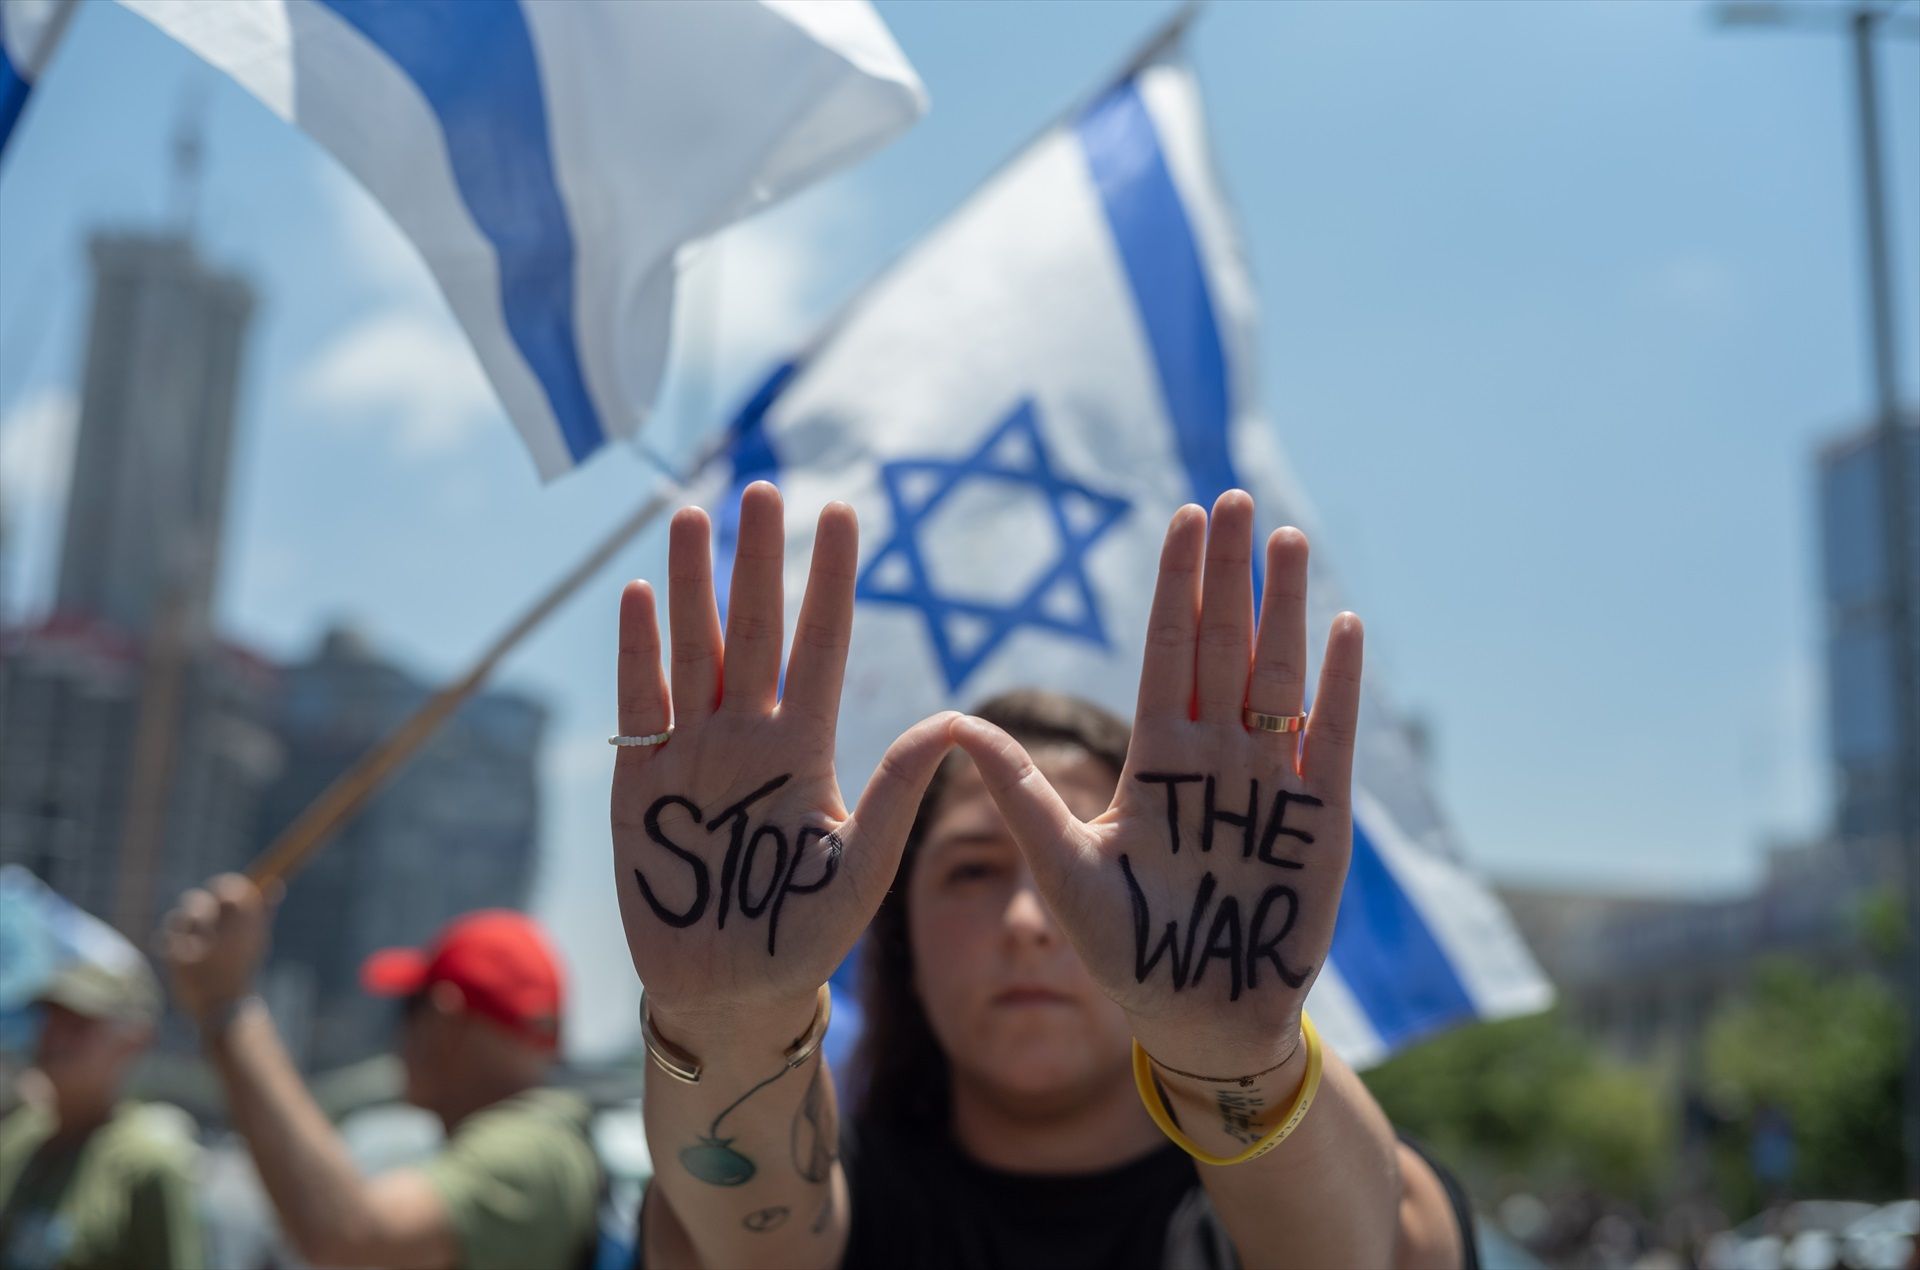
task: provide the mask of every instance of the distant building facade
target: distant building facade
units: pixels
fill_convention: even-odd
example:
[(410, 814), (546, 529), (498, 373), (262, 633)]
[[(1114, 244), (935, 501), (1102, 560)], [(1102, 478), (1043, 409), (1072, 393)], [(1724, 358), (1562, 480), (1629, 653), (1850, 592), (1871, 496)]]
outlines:
[[(1885, 534), (1884, 469), (1889, 459), (1887, 441), (1876, 428), (1839, 438), (1824, 447), (1818, 458), (1821, 576), (1826, 651), (1829, 753), (1836, 780), (1835, 833), (1851, 840), (1897, 833), (1898, 706), (1892, 668), (1893, 592)], [(1920, 642), (1920, 426), (1909, 423), (1903, 431), (1907, 506), (1917, 510), (1910, 523), (1908, 632)]]
[(0, 861), (24, 863), (69, 897), (143, 943), (164, 906), (187, 884), (246, 859), (255, 839), (260, 796), (279, 768), (278, 744), (263, 724), (274, 690), (271, 667), (211, 634), (239, 370), (253, 299), (245, 280), (207, 264), (184, 238), (112, 233), (90, 243), (94, 282), (84, 383), (53, 616), (0, 638)]
[[(467, 702), (344, 830), (317, 855), (291, 887), (277, 920), (270, 981), (296, 1050), (310, 1069), (336, 1068), (386, 1050), (393, 1043), (393, 1003), (368, 996), (358, 986), (358, 967), (368, 954), (383, 947), (423, 945), (452, 916), (485, 907), (525, 907), (534, 878), (539, 810), (537, 760), (546, 714), (536, 702), (508, 691), (488, 691)], [(321, 790), (428, 697), (431, 686), (372, 653), (361, 638), (338, 628), (327, 635), (312, 659), (284, 668), (277, 732), (287, 745), (287, 766), (266, 800), (263, 842), (290, 822)]]
[[(54, 608), (44, 619), (0, 631), (0, 863), (18, 863), (143, 946), (177, 894), (218, 872), (243, 868), (322, 788), (426, 698), (430, 688), (342, 631), (329, 635), (313, 658), (282, 667), (214, 635), (212, 619), (220, 571), (238, 378), (253, 299), (243, 279), (205, 263), (186, 238), (114, 233), (91, 242), (94, 291), (82, 398)], [(330, 1068), (371, 1055), (391, 1043), (391, 1008), (365, 996), (356, 982), (359, 961), (376, 947), (422, 943), (451, 915), (481, 907), (525, 907), (536, 867), (537, 761), (544, 711), (524, 696), (490, 691), (467, 703), (298, 879), (282, 908), (265, 986), (305, 1067)], [(163, 1043), (189, 1049), (193, 1038), (174, 1026)]]
[(58, 616), (34, 627), (0, 632), (0, 863), (23, 864), (68, 899), (117, 924), (143, 945), (172, 897), (215, 872), (239, 867), (255, 850), (262, 796), (279, 769), (282, 746), (269, 727), (277, 673), (267, 662), (236, 646), (211, 643), (179, 666), (175, 704), (155, 840), (165, 847), (137, 862), (126, 858), (127, 817), (147, 662), (143, 644), (104, 623), (79, 617)]
[[(1903, 869), (1897, 833), (1897, 710), (1891, 655), (1891, 595), (1883, 507), (1884, 439), (1871, 428), (1837, 438), (1822, 448), (1816, 462), (1820, 571), (1828, 708), (1828, 757), (1835, 775), (1831, 828), (1810, 842), (1770, 850), (1764, 876), (1750, 892), (1710, 900), (1514, 886), (1500, 888), (1508, 909), (1559, 990), (1563, 1006), (1575, 1023), (1627, 1055), (1690, 1054), (1715, 1006), (1745, 990), (1757, 965), (1769, 956), (1789, 956), (1832, 973), (1886, 970), (1866, 941), (1869, 905), (1897, 896)], [(1909, 424), (1905, 449), (1910, 505), (1920, 504), (1920, 429)], [(1909, 559), (1920, 569), (1920, 519)], [(1920, 596), (1920, 577), (1908, 594)]]
[(1562, 1007), (1575, 1025), (1633, 1059), (1690, 1054), (1717, 1005), (1744, 992), (1764, 958), (1784, 955), (1834, 973), (1877, 969), (1874, 954), (1863, 937), (1868, 904), (1876, 894), (1891, 894), (1900, 874), (1892, 839), (1845, 842), (1828, 839), (1771, 850), (1763, 879), (1751, 892), (1705, 899), (1508, 885), (1497, 888), (1516, 925), (1555, 984)]

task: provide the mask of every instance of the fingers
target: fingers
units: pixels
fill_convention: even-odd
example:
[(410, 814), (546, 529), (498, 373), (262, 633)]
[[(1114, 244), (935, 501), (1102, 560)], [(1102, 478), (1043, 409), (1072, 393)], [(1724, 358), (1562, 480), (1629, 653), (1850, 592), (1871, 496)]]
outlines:
[(200, 956), (217, 936), (237, 923), (257, 919), (269, 907), (269, 901), (249, 879), (240, 874), (224, 874), (211, 879), (205, 886), (184, 893), (175, 908), (164, 920), (162, 931), (168, 956), (175, 961)]
[(952, 724), (964, 717), (953, 711), (945, 711), (920, 721), (896, 739), (883, 755), (861, 795), (850, 821), (863, 841), (870, 838), (892, 845), (893, 859), (869, 861), (876, 866), (883, 866), (890, 879), (926, 788), (952, 743)]
[(218, 915), (219, 905), (208, 890), (195, 888), (184, 893), (177, 904), (164, 920), (162, 928), (167, 957), (176, 961), (196, 953)]
[(722, 668), (722, 638), (713, 583), (710, 547), (710, 521), (703, 510), (691, 506), (678, 512), (671, 521), (669, 544), (669, 600), (672, 647), (672, 707), (677, 720), (682, 724), (709, 715), (718, 705)]
[(1206, 514), (1201, 508), (1187, 504), (1172, 516), (1164, 542), (1146, 634), (1137, 710), (1139, 720), (1188, 720), (1194, 697), (1194, 643), (1199, 620), (1202, 558), (1205, 546)]
[(1303, 698), (1306, 657), (1306, 611), (1308, 540), (1297, 528), (1277, 529), (1267, 540), (1265, 581), (1253, 661), (1246, 702), (1253, 710), (1278, 715), (1294, 715), (1300, 711)]
[(1196, 644), (1196, 697), (1200, 722), (1240, 726), (1247, 692), (1249, 665), (1253, 642), (1253, 604), (1250, 572), (1253, 514), (1253, 500), (1242, 490), (1229, 490), (1216, 500), (1210, 521), (1206, 549), (1201, 613)]
[(1334, 619), (1301, 755), (1301, 774), (1323, 798), (1343, 806), (1350, 805), (1351, 774), (1361, 697), (1363, 650), (1363, 627), (1357, 615), (1346, 611)]
[(953, 738), (975, 763), (990, 794), (1043, 888), (1051, 888), (1062, 879), (1081, 836), (1082, 825), (1018, 741), (997, 726), (970, 716), (960, 718), (952, 728)]
[(781, 709), (783, 715), (792, 711), (818, 724), (831, 737), (837, 717), (853, 619), (859, 528), (852, 508), (837, 501), (824, 508), (818, 520), (809, 575), (791, 650)]
[(784, 531), (782, 502), (777, 489), (766, 481), (755, 481), (743, 493), (727, 615), (721, 703), (726, 709), (764, 713), (772, 711), (777, 697), (780, 654), (784, 623), (782, 576), (784, 565)]
[(661, 662), (661, 649), (653, 590), (645, 581), (632, 581), (623, 589), (620, 602), (617, 671), (618, 732), (631, 736), (651, 735), (664, 731), (671, 720), (667, 685)]

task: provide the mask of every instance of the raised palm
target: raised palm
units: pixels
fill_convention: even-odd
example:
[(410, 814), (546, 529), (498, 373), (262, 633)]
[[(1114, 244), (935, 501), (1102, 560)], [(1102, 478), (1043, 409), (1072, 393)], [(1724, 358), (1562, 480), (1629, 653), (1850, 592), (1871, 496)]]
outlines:
[(858, 532), (851, 508), (835, 503), (822, 512), (791, 659), (781, 689), (783, 511), (773, 486), (757, 482), (744, 492), (724, 639), (717, 610), (704, 512), (686, 508), (671, 525), (669, 564), (672, 670), (669, 690), (651, 587), (629, 583), (621, 600), (618, 704), (621, 733), (640, 737), (673, 730), (665, 744), (621, 747), (615, 769), (611, 804), (616, 893), (634, 966), (656, 1005), (685, 1014), (711, 1014), (789, 1002), (815, 992), (858, 938), (890, 884), (920, 795), (948, 744), (949, 715), (935, 716), (903, 735), (887, 753), (853, 816), (844, 807), (833, 768), (835, 729), (852, 619)]
[(1110, 809), (1090, 822), (1075, 818), (1014, 739), (978, 719), (961, 721), (953, 735), (977, 762), (1057, 920), (1103, 989), (1128, 1012), (1137, 1037), (1157, 1059), (1203, 1071), (1247, 1072), (1266, 1066), (1293, 1046), (1301, 1005), (1328, 952), (1351, 845), (1350, 778), (1361, 668), (1361, 626), (1350, 613), (1335, 619), (1306, 736), (1255, 730), (1242, 717), (1245, 707), (1281, 717), (1300, 712), (1304, 688), (1307, 543), (1296, 530), (1279, 530), (1267, 541), (1265, 594), (1256, 632), (1250, 571), (1253, 511), (1250, 497), (1235, 490), (1219, 498), (1210, 520), (1197, 506), (1180, 509), (1166, 535), (1147, 636), (1135, 722), (1124, 772)]

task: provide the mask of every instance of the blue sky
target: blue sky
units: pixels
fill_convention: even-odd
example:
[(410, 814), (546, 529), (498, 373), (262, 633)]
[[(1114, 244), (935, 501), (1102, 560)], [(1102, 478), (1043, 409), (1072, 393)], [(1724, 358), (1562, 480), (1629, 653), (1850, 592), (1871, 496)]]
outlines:
[[(1718, 31), (1695, 3), (1225, 4), (1210, 8), (1191, 39), (1223, 177), (1238, 209), (1260, 290), (1265, 403), (1319, 516), (1319, 539), (1369, 623), (1369, 667), (1434, 726), (1441, 793), (1472, 856), (1501, 875), (1621, 888), (1728, 889), (1755, 874), (1766, 842), (1816, 828), (1826, 811), (1810, 456), (1820, 439), (1863, 418), (1867, 400), (1847, 51), (1838, 35)], [(651, 485), (648, 468), (624, 451), (543, 489), (412, 251), (327, 156), (134, 16), (98, 3), (85, 7), (0, 165), (0, 453), (12, 523), (0, 599), (10, 620), (38, 612), (50, 588), (86, 297), (85, 233), (98, 226), (151, 224), (169, 213), (167, 141), (186, 97), (202, 97), (208, 157), (196, 224), (209, 254), (253, 274), (263, 295), (243, 384), (221, 620), (231, 636), (281, 656), (305, 652), (328, 620), (348, 617), (421, 673), (448, 675)], [(675, 375), (658, 424), (683, 433), (714, 419), (758, 369), (963, 198), (980, 178), (1109, 70), (1170, 4), (899, 4), (877, 6), (932, 92), (930, 116), (877, 158), (733, 232), (695, 264), (688, 325), (713, 332), (711, 366)], [(581, 980), (611, 990), (632, 980), (604, 884), (614, 598), (620, 578), (660, 573), (661, 540), (648, 538), (509, 662), (503, 677), (550, 702), (541, 909), (558, 920)], [(1920, 43), (1883, 48), (1905, 397), (1920, 375)], [(625, 1035), (629, 1013), (616, 1012), (588, 1041)]]

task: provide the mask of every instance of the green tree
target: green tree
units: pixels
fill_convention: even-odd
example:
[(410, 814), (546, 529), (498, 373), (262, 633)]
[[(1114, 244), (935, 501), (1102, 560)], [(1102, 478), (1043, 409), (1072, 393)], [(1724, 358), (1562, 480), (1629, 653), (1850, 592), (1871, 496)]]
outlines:
[(1903, 1021), (1895, 993), (1879, 979), (1863, 973), (1835, 978), (1796, 961), (1777, 960), (1763, 964), (1746, 999), (1717, 1011), (1704, 1037), (1708, 1093), (1728, 1123), (1718, 1160), (1725, 1200), (1747, 1210), (1763, 1202), (1746, 1155), (1756, 1115), (1769, 1106), (1785, 1114), (1792, 1127), (1795, 1150), (1792, 1190), (1801, 1196), (1825, 1198), (1890, 1198), (1899, 1192), (1902, 1159), (1898, 1133)]
[(1671, 1119), (1661, 1080), (1651, 1073), (1606, 1060), (1556, 1012), (1465, 1027), (1422, 1043), (1369, 1072), (1367, 1082), (1393, 1121), (1459, 1169), (1484, 1196), (1501, 1175), (1526, 1175), (1532, 1185), (1589, 1187), (1624, 1200), (1640, 1202), (1651, 1198), (1662, 1183), (1670, 1155)]

